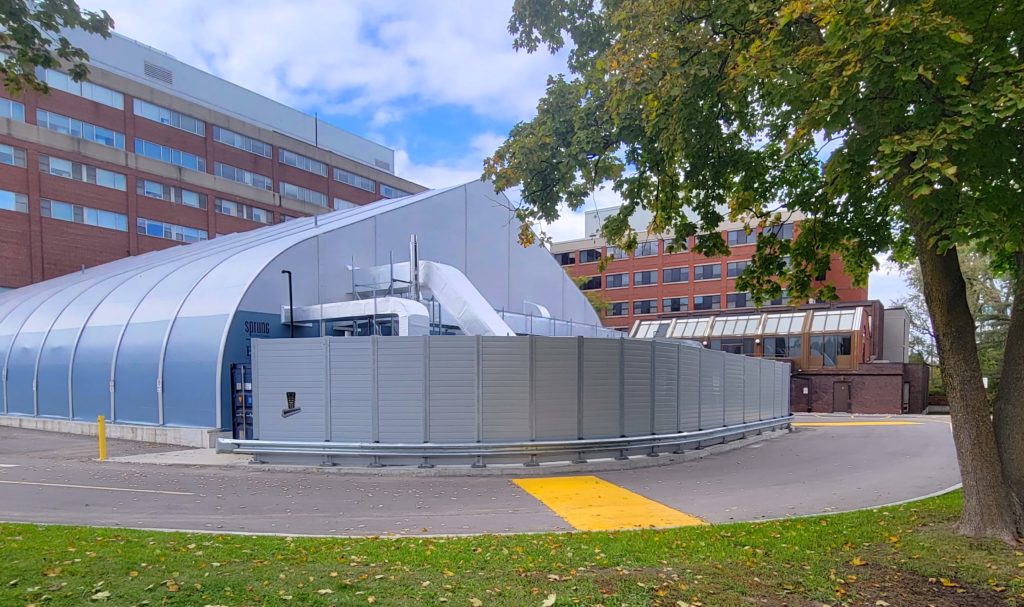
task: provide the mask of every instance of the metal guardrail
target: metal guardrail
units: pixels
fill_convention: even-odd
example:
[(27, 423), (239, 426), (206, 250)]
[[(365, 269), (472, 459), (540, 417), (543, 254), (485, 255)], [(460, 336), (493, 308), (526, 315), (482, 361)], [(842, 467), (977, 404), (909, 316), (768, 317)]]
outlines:
[(328, 459), (334, 456), (371, 458), (370, 468), (384, 466), (379, 459), (389, 457), (423, 458), (420, 467), (427, 468), (434, 467), (429, 459), (444, 457), (474, 457), (473, 467), (485, 467), (484, 457), (527, 456), (524, 466), (538, 466), (537, 456), (557, 454), (576, 454), (573, 463), (587, 463), (584, 454), (598, 452), (618, 452), (617, 459), (626, 459), (626, 452), (648, 449), (648, 455), (656, 456), (660, 449), (676, 446), (674, 453), (681, 453), (684, 446), (722, 439), (723, 441), (738, 435), (791, 427), (792, 415), (712, 429), (669, 434), (632, 437), (546, 441), (466, 443), (422, 443), (418, 444), (271, 441), (220, 438), (217, 442), (216, 452), (259, 455), (301, 455), (324, 456), (324, 463), (334, 463)]

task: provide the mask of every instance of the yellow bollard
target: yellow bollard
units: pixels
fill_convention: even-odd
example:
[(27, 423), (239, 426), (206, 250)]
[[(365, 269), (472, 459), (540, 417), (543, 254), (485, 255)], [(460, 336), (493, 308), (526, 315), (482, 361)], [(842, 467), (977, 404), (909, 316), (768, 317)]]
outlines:
[(99, 460), (107, 460), (106, 438), (105, 417), (101, 415), (98, 418), (98, 438)]

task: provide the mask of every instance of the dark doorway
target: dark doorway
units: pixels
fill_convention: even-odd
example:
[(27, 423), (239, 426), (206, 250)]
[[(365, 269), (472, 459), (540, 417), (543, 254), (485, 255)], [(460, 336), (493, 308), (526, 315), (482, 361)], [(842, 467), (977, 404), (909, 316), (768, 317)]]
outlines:
[(852, 402), (850, 392), (850, 382), (835, 382), (833, 385), (833, 413), (848, 413), (852, 412)]
[(791, 412), (808, 412), (812, 411), (810, 397), (810, 379), (793, 376), (791, 379)]

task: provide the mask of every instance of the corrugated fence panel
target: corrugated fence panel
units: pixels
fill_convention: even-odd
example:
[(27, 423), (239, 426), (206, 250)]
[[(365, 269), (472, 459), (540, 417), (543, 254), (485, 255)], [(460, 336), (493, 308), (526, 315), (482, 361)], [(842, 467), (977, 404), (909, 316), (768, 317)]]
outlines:
[(757, 358), (746, 358), (744, 361), (744, 421), (749, 422), (758, 421), (760, 418), (759, 402), (760, 398), (760, 364)]
[(780, 417), (784, 415), (784, 409), (788, 402), (784, 402), (783, 398), (784, 394), (785, 386), (788, 382), (785, 376), (785, 367), (781, 364), (775, 364), (775, 380), (773, 394), (775, 401), (775, 417)]
[(678, 346), (678, 363), (679, 385), (678, 395), (679, 423), (679, 431), (694, 431), (700, 429), (700, 390), (701, 378), (700, 374), (702, 349), (692, 347)]
[(330, 358), (331, 440), (341, 442), (369, 442), (373, 440), (373, 356), (371, 339), (329, 338)]
[[(321, 441), (325, 439), (325, 411), (327, 395), (325, 360), (325, 342), (320, 338), (288, 340), (260, 340), (256, 348), (258, 373), (253, 387), (258, 396), (258, 438), (266, 440), (299, 441)], [(288, 392), (295, 392), (294, 408), (288, 409)]]
[(654, 432), (661, 434), (673, 433), (677, 431), (678, 419), (677, 395), (678, 377), (678, 352), (681, 346), (670, 342), (656, 341), (655, 345), (654, 414)]
[(718, 351), (706, 350), (701, 350), (700, 373), (700, 398), (701, 402), (700, 419), (700, 429), (710, 429), (724, 426), (724, 354)]
[(628, 436), (652, 434), (652, 391), (653, 355), (652, 342), (636, 340), (625, 340), (623, 344), (624, 420), (624, 434)]
[(790, 379), (791, 375), (791, 363), (782, 363), (781, 394), (782, 401), (781, 416), (789, 415), (791, 412), (791, 391), (792, 387)]
[(761, 360), (760, 363), (761, 370), (759, 383), (760, 385), (760, 391), (759, 406), (762, 419), (769, 419), (774, 417), (774, 401), (772, 393), (774, 386), (774, 368), (772, 362), (767, 360)]
[(737, 356), (725, 356), (725, 388), (724, 392), (725, 414), (725, 425), (733, 425), (742, 423), (744, 418), (744, 398), (745, 385), (744, 381), (745, 363), (745, 358)]
[(617, 437), (621, 435), (619, 420), (621, 378), (620, 373), (620, 340), (585, 340), (583, 344), (583, 399), (581, 416), (581, 438), (600, 438)]
[(481, 430), (481, 441), (528, 440), (530, 436), (530, 363), (529, 359), (530, 351), (529, 337), (500, 337), (484, 336), (480, 338), (481, 404), (482, 417)]
[(387, 337), (374, 337), (377, 341), (378, 421), (379, 442), (415, 443), (424, 441), (424, 412), (425, 354), (424, 340)]
[(578, 422), (578, 349), (579, 339), (567, 337), (539, 337), (533, 337), (534, 420), (535, 436), (537, 440), (577, 439), (579, 435)]
[(478, 426), (477, 417), (477, 342), (474, 336), (435, 336), (420, 338), (428, 340), (429, 353), (428, 402), (429, 442), (470, 442), (476, 440)]

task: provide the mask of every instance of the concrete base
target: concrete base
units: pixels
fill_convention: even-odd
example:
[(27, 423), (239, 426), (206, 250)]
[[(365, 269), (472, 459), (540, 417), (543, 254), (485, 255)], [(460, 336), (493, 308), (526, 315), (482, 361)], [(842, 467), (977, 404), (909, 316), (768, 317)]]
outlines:
[[(202, 448), (210, 448), (215, 446), (217, 438), (228, 437), (229, 433), (213, 428), (191, 428), (137, 425), (118, 423), (106, 423), (106, 434), (109, 439), (114, 439)], [(63, 433), (96, 436), (98, 423), (94, 422), (10, 415), (0, 415), (0, 426), (12, 427)]]

